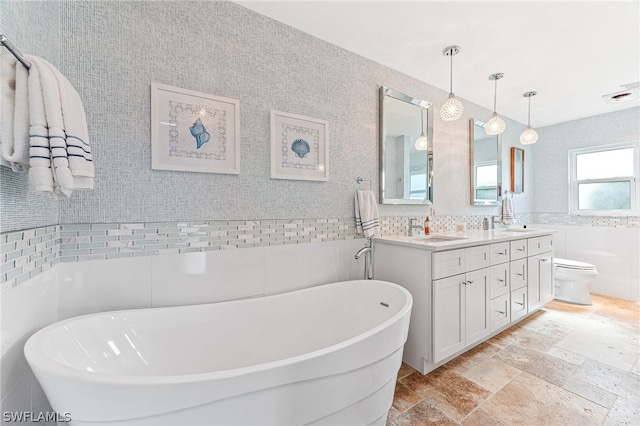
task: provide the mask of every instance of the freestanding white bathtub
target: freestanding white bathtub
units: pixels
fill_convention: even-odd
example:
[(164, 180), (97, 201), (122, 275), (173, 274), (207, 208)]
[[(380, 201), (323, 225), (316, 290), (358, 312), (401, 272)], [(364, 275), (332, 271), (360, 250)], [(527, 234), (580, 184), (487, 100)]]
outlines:
[(387, 282), (358, 280), (330, 284), (272, 296), (211, 304), (98, 313), (69, 319), (51, 325), (35, 333), (25, 345), (25, 356), (56, 412), (70, 414), (72, 425), (279, 425), (330, 424), (349, 425), (384, 424), (392, 402), (396, 379), (408, 330), (412, 298), (402, 287)]

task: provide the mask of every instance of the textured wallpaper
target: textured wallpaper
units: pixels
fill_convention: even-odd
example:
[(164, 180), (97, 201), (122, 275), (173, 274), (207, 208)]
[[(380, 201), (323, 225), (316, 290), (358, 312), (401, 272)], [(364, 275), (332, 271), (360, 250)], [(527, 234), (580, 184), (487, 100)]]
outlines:
[(534, 152), (536, 163), (535, 188), (535, 211), (549, 213), (568, 213), (568, 150), (585, 147), (635, 141), (640, 140), (640, 106), (615, 112), (545, 127), (539, 129), (540, 140), (545, 142), (535, 144)]
[[(148, 1), (72, 1), (64, 2), (44, 2), (40, 7), (60, 16), (42, 20), (37, 9), (27, 13), (27, 2), (3, 2), (4, 18), (16, 28), (30, 22), (46, 21), (44, 29), (16, 34), (16, 43), (29, 53), (42, 53), (70, 79), (84, 100), (97, 172), (95, 191), (74, 193), (70, 200), (55, 202), (27, 193), (18, 176), (3, 184), (3, 232), (50, 223), (63, 224), (309, 218), (353, 218), (353, 198), (357, 175), (372, 180), (377, 194), (378, 168), (378, 88), (383, 85), (434, 103), (437, 109), (446, 98), (447, 93), (230, 2)], [(150, 82), (155, 82), (240, 100), (241, 175), (231, 175), (151, 170), (150, 113)], [(329, 182), (316, 182), (270, 179), (269, 111), (273, 109), (323, 119), (329, 122)], [(487, 119), (491, 111), (465, 101), (465, 117), (455, 122), (441, 122), (437, 113), (434, 128), (435, 208), (439, 215), (483, 215), (497, 213), (497, 208), (469, 206), (468, 118)], [(381, 216), (426, 215), (426, 206), (380, 206)], [(508, 146), (515, 143), (524, 126), (506, 118), (508, 129), (503, 136), (503, 161), (508, 161)], [(533, 212), (533, 187), (515, 201), (519, 212)], [(26, 214), (35, 198), (43, 205), (34, 218)], [(508, 182), (508, 167), (503, 168), (503, 184)], [(434, 66), (447, 66), (446, 61), (434, 62)]]
[[(58, 2), (46, 1), (3, 1), (0, 5), (0, 27), (3, 33), (22, 53), (40, 56), (55, 64), (60, 63), (59, 46), (59, 22), (60, 6)], [(34, 228), (58, 223), (59, 209), (59, 203), (49, 197), (28, 191), (27, 175), (15, 173), (5, 167), (0, 167), (0, 231)], [(4, 48), (0, 48), (2, 54), (9, 54)]]

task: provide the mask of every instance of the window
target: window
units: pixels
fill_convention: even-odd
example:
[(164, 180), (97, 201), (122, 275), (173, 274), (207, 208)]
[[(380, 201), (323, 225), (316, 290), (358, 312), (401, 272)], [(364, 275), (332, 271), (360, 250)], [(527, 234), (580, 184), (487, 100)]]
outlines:
[(474, 171), (475, 176), (474, 177), (475, 186), (474, 191), (474, 198), (476, 202), (486, 202), (495, 201), (498, 197), (497, 170), (497, 162), (487, 162), (485, 163), (479, 163), (475, 164)]
[(628, 215), (637, 214), (638, 210), (639, 189), (637, 183), (639, 174), (640, 150), (637, 143), (618, 144), (593, 147), (569, 151), (570, 195), (570, 213), (580, 215)]

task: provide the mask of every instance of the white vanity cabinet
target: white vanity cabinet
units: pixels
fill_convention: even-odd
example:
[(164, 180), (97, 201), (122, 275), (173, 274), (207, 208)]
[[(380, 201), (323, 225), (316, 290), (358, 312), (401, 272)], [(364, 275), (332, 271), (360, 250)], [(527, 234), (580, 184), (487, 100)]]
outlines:
[[(442, 360), (487, 336), (490, 332), (490, 312), (489, 308), (490, 294), (490, 270), (486, 267), (490, 266), (490, 253), (489, 246), (480, 246), (463, 249), (439, 252), (433, 253), (433, 333), (434, 363)], [(453, 264), (455, 258), (459, 259), (457, 267), (439, 267), (440, 263)], [(443, 278), (446, 274), (458, 273), (449, 277)]]
[(404, 351), (404, 361), (424, 374), (496, 334), (540, 308), (553, 297), (552, 255), (553, 249), (552, 231), (532, 231), (528, 233), (479, 231), (472, 231), (462, 240), (429, 243), (429, 238), (391, 237), (375, 238), (374, 243), (374, 278), (400, 284), (411, 292), (414, 299), (407, 342)]

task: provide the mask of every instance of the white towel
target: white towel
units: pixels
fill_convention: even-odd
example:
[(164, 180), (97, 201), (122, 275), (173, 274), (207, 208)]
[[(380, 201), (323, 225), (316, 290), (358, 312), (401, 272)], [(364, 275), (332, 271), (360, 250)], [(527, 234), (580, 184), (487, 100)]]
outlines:
[(357, 190), (355, 198), (355, 211), (356, 227), (358, 234), (364, 234), (365, 237), (371, 237), (380, 231), (380, 222), (376, 199), (374, 193), (370, 191)]
[(47, 61), (37, 57), (27, 56), (32, 65), (29, 74), (30, 140), (30, 163), (29, 180), (31, 189), (51, 193), (55, 196), (65, 198), (70, 196), (73, 190), (93, 188), (94, 168), (90, 148), (88, 144), (88, 134), (84, 110), (78, 94), (65, 77)]
[(0, 133), (1, 151), (0, 164), (9, 165), (16, 172), (26, 171), (29, 166), (29, 133), (28, 84), (28, 70), (11, 55), (5, 54), (0, 57), (0, 69), (1, 79), (0, 96), (1, 102), (0, 109), (2, 118), (0, 125), (2, 129)]
[(515, 217), (515, 210), (513, 200), (509, 198), (505, 197), (502, 201), (502, 206), (501, 215), (502, 223), (507, 224), (513, 224)]

